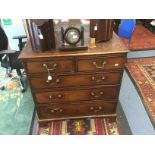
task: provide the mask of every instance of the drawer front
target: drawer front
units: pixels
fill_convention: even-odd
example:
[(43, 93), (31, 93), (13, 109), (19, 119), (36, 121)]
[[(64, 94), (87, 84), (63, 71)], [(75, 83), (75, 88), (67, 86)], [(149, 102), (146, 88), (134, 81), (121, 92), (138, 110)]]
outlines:
[(103, 99), (103, 100), (116, 99), (118, 98), (119, 89), (118, 85), (117, 87), (109, 86), (111, 87), (94, 88), (79, 90), (60, 91), (50, 92), (39, 92), (34, 94), (35, 97), (38, 104), (55, 103), (69, 102), (78, 101), (98, 100)]
[(65, 117), (83, 116), (89, 116), (98, 115), (107, 114), (111, 114), (115, 113), (115, 108), (116, 102), (105, 102), (101, 101), (103, 102), (97, 102), (99, 103), (93, 102), (81, 104), (70, 104), (66, 105), (52, 106), (38, 106), (37, 109), (38, 115), (40, 120), (41, 119), (49, 119)]
[(51, 81), (47, 80), (48, 75), (37, 76), (33, 77), (30, 78), (30, 82), (33, 89), (50, 88), (68, 87), (73, 86), (80, 86), (97, 85), (112, 85), (119, 84), (121, 80), (122, 72), (105, 72), (105, 73), (81, 75), (75, 75), (57, 76), (53, 76)]
[(30, 73), (48, 73), (48, 71), (51, 73), (55, 73), (59, 72), (57, 73), (64, 72), (73, 72), (74, 70), (74, 65), (72, 60), (53, 60), (55, 61), (51, 60), (52, 61), (46, 60), (48, 61), (44, 60), (46, 61), (39, 61), (31, 62), (27, 62), (26, 66), (27, 68), (27, 72)]
[(126, 58), (124, 57), (101, 57), (103, 58), (99, 58), (85, 59), (79, 59), (77, 64), (78, 68), (78, 71), (99, 71), (109, 69), (123, 69), (126, 61)]

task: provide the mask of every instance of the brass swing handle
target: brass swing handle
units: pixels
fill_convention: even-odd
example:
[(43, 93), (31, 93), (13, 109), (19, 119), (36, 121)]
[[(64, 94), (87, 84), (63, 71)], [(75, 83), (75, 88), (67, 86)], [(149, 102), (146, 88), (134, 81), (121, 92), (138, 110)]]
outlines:
[(52, 68), (48, 68), (48, 65), (47, 64), (43, 64), (43, 68), (44, 66), (50, 75), (50, 71), (53, 71), (57, 68), (58, 64), (54, 63), (52, 66)]
[(98, 112), (102, 111), (102, 107), (100, 106), (98, 107), (90, 107), (90, 110), (96, 113), (97, 112)]
[(60, 99), (64, 96), (61, 94), (57, 94), (59, 95), (50, 95), (49, 98), (50, 100), (55, 99)]
[(60, 113), (64, 110), (56, 108), (55, 109), (51, 109), (50, 112), (53, 113), (58, 113), (59, 112)]
[(98, 83), (103, 81), (107, 78), (104, 76), (102, 76), (101, 79), (98, 79), (94, 76), (91, 77), (92, 81), (96, 81), (94, 82)]
[(102, 69), (106, 66), (104, 65), (107, 64), (107, 61), (103, 61), (101, 64), (101, 66), (98, 65), (97, 62), (94, 61), (93, 64), (97, 69)]
[(101, 96), (105, 94), (101, 91), (102, 92), (98, 92), (100, 93), (98, 94), (94, 92), (91, 92), (91, 96), (97, 98), (101, 97)]

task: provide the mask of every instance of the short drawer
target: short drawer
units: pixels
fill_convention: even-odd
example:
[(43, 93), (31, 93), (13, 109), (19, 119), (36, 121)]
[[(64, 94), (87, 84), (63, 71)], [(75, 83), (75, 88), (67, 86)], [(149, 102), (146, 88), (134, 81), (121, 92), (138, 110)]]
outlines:
[(97, 58), (85, 59), (81, 59), (77, 60), (78, 71), (99, 71), (109, 69), (123, 69), (125, 65), (126, 59), (125, 57), (100, 57), (102, 58)]
[(48, 73), (48, 72), (52, 73), (69, 72), (73, 72), (75, 67), (72, 60), (49, 60), (39, 61), (35, 60), (37, 61), (27, 62), (26, 64), (27, 72), (30, 73)]
[(60, 91), (46, 92), (40, 92), (34, 93), (34, 95), (38, 104), (55, 103), (69, 102), (78, 101), (98, 100), (103, 99), (103, 100), (116, 99), (118, 98), (119, 90), (119, 86), (108, 86), (110, 87), (94, 88), (87, 89), (73, 90)]
[(122, 72), (105, 72), (103, 73), (94, 74), (90, 74), (72, 75), (68, 75), (56, 76), (52, 76), (52, 80), (47, 80), (48, 75), (46, 74), (44, 74), (40, 76), (33, 76), (29, 78), (30, 80), (31, 85), (33, 89), (51, 88), (68, 87), (77, 86), (81, 86), (98, 85), (115, 85), (120, 83), (122, 75)]
[(50, 119), (66, 117), (85, 116), (101, 115), (108, 114), (114, 114), (115, 112), (116, 102), (105, 102), (101, 101), (103, 102), (93, 102), (82, 104), (72, 104), (52, 106), (38, 106), (37, 108), (37, 112), (40, 120), (41, 119)]

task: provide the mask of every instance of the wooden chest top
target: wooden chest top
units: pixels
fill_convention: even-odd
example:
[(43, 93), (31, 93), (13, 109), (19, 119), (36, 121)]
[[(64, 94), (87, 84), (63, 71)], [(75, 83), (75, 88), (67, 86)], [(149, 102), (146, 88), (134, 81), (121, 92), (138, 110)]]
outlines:
[(19, 57), (19, 59), (25, 59), (42, 58), (57, 57), (80, 56), (98, 55), (111, 54), (115, 54), (119, 53), (120, 54), (127, 53), (128, 51), (127, 47), (125, 46), (116, 34), (113, 34), (113, 36), (111, 40), (106, 42), (98, 43), (96, 44), (96, 48), (86, 50), (76, 51), (58, 51), (54, 50), (41, 52), (34, 52), (32, 49), (31, 45), (29, 41), (28, 42), (21, 53)]

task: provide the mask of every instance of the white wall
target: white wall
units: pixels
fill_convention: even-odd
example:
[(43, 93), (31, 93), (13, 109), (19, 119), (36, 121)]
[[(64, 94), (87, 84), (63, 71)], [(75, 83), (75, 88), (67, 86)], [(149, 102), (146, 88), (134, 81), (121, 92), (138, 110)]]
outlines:
[(22, 35), (25, 35), (25, 31), (23, 26), (22, 19), (11, 19), (12, 21), (12, 25), (4, 25), (3, 21), (1, 18), (1, 23), (8, 38), (9, 42), (9, 47), (13, 50), (19, 50), (18, 45), (18, 40), (16, 39), (11, 39), (15, 36)]

